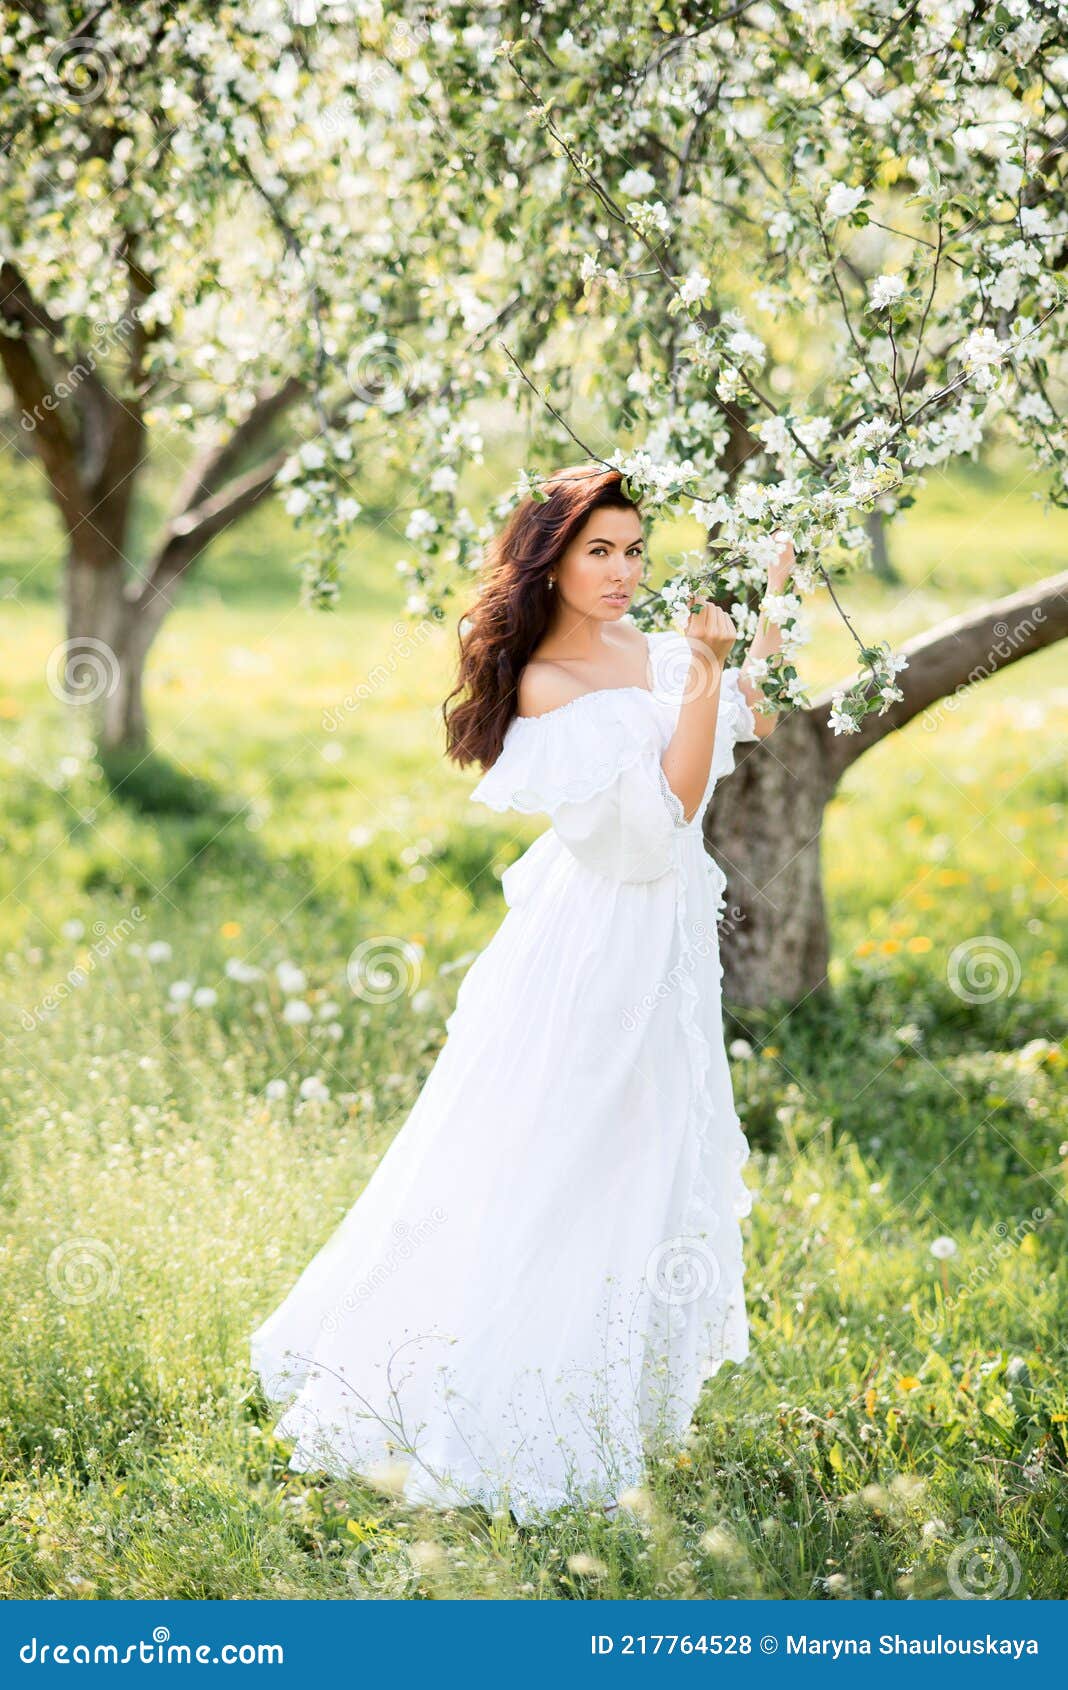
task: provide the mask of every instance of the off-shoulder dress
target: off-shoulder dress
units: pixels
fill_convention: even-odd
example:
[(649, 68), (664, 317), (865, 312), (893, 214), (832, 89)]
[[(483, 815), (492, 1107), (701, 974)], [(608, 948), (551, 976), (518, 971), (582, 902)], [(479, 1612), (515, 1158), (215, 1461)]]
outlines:
[(676, 1446), (688, 1427), (704, 1380), (749, 1352), (740, 1222), (753, 1202), (741, 1171), (750, 1153), (734, 1103), (723, 1034), (717, 923), (724, 909), (725, 875), (703, 847), (702, 818), (718, 781), (733, 770), (736, 743), (757, 737), (736, 669), (724, 669), (711, 770), (702, 804), (689, 823), (661, 768), (690, 672), (690, 646), (679, 633), (647, 634), (651, 685), (595, 690), (541, 716), (512, 718), (500, 754), (470, 796), (495, 811), (547, 815), (551, 825), (503, 874), (504, 920), (462, 978), (441, 1051), (408, 1117), (348, 1214), (251, 1339), (252, 1362), (269, 1400), (284, 1409), (274, 1431), (294, 1444), (290, 1468), (369, 1477), (415, 1503), (508, 1507), (521, 1523), (565, 1504), (608, 1504), (644, 1478), (646, 1460)]

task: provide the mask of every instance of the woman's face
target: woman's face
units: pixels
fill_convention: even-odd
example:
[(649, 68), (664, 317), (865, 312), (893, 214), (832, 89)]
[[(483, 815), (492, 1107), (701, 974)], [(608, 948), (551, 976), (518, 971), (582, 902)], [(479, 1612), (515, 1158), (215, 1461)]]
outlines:
[(640, 519), (635, 509), (601, 508), (594, 510), (559, 559), (554, 569), (555, 583), (554, 598), (582, 616), (604, 620), (616, 620), (627, 612), (642, 572), (644, 540)]

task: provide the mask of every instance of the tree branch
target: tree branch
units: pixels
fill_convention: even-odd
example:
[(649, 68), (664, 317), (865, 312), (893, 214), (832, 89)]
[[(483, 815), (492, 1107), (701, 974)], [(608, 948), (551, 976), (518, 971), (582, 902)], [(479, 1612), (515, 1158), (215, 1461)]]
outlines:
[(807, 712), (825, 736), (826, 765), (832, 780), (837, 780), (858, 757), (938, 702), (1002, 670), (1017, 661), (1068, 637), (1068, 570), (1007, 596), (960, 614), (919, 635), (898, 649), (910, 661), (896, 681), (905, 696), (883, 714), (867, 716), (857, 734), (835, 735), (825, 720), (834, 694), (855, 683), (856, 675), (837, 683), (815, 697)]
[(211, 446), (195, 461), (180, 487), (175, 502), (176, 517), (184, 516), (210, 496), (218, 492), (248, 451), (261, 440), (272, 424), (306, 391), (305, 384), (296, 377), (289, 377), (277, 390), (261, 392), (244, 418), (223, 440)]

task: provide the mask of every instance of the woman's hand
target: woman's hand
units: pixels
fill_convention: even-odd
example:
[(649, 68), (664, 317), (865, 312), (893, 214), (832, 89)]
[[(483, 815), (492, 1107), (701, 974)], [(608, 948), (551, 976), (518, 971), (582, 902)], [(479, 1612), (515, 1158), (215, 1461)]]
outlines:
[(685, 631), (685, 636), (693, 649), (703, 656), (710, 656), (722, 667), (737, 637), (737, 631), (731, 617), (719, 607), (710, 603), (705, 603), (692, 610)]

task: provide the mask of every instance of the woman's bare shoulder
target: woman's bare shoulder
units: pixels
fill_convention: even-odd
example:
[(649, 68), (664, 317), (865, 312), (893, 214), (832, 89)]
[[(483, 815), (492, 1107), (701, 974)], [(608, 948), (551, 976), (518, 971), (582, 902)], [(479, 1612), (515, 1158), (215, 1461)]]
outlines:
[(545, 714), (571, 701), (586, 689), (556, 663), (546, 659), (531, 658), (521, 673), (517, 688), (517, 714), (522, 717), (532, 717)]

